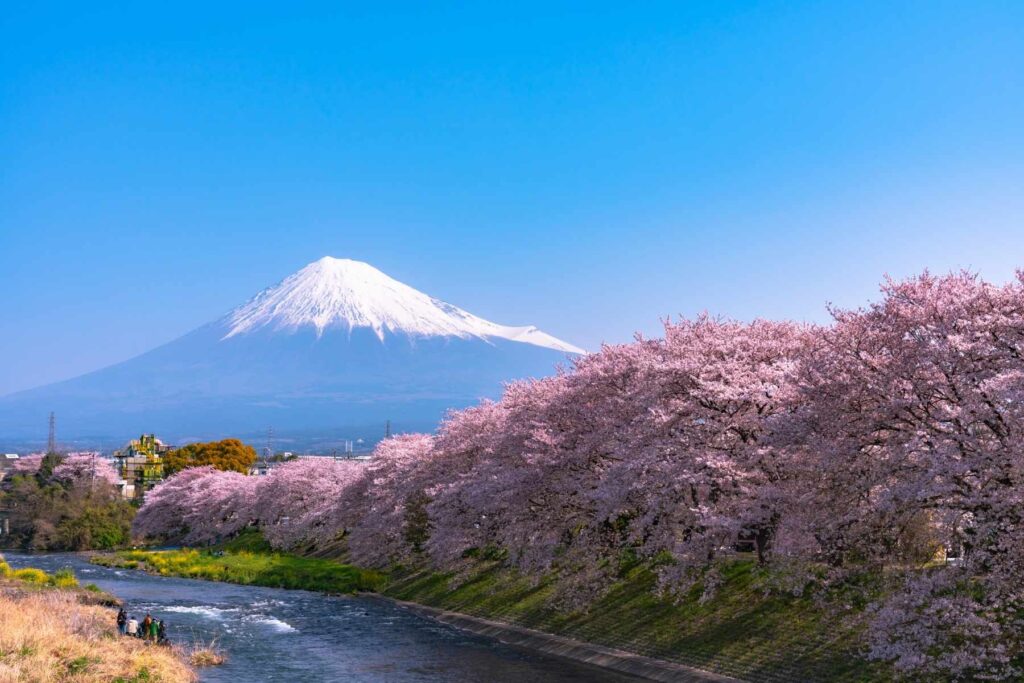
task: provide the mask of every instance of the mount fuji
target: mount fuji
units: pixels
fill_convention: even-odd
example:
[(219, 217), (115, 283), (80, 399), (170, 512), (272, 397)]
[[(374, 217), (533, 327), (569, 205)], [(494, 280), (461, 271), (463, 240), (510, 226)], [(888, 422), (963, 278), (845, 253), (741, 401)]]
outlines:
[(364, 262), (326, 257), (312, 263), (213, 322), (130, 360), (72, 379), (0, 398), (0, 435), (17, 438), (39, 433), (49, 411), (57, 411), (63, 438), (104, 435), (116, 440), (146, 431), (181, 439), (261, 432), (271, 425), (277, 432), (311, 432), (374, 425), (377, 432), (390, 419), (401, 429), (430, 429), (446, 411), (499, 395), (504, 381), (552, 374), (557, 364), (585, 351), (531, 326), (515, 327), (496, 324), (409, 287)]

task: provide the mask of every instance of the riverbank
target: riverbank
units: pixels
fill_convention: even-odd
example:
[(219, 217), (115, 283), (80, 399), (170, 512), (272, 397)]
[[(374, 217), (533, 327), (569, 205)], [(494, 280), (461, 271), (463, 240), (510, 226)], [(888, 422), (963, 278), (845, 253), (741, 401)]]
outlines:
[(324, 559), (273, 552), (266, 548), (245, 549), (231, 545), (218, 549), (136, 550), (94, 555), (90, 561), (98, 565), (124, 569), (139, 569), (163, 576), (174, 576), (265, 587), (308, 590), (334, 594), (347, 594), (380, 590), (386, 580), (381, 573)]
[(610, 670), (649, 680), (667, 683), (739, 683), (736, 679), (670, 662), (655, 659), (616, 649), (579, 641), (534, 630), (409, 602), (400, 601), (382, 596), (381, 600), (389, 600), (412, 612), (472, 633), (517, 646), (589, 664)]
[(636, 679), (605, 669), (519, 647), (515, 647), (438, 623), (370, 594), (326, 596), (320, 593), (188, 579), (92, 565), (86, 556), (78, 554), (10, 555), (7, 559), (16, 567), (37, 566), (51, 572), (67, 566), (85, 581), (91, 581), (122, 599), (131, 615), (152, 614), (166, 620), (168, 637), (173, 644), (212, 643), (228, 658), (224, 665), (199, 670), (202, 683), (279, 683), (345, 681), (408, 683), (439, 681), (447, 683), (521, 683), (566, 683), (570, 681), (593, 683), (636, 683)]
[[(398, 567), (358, 587), (351, 581), (355, 568), (333, 560), (266, 552), (255, 535), (244, 535), (240, 540), (214, 551), (173, 550), (120, 553), (100, 563), (181, 576), (228, 581), (233, 574), (253, 585), (283, 585), (279, 583), (254, 584), (260, 574), (244, 575), (241, 567), (288, 565), (296, 588), (341, 593), (322, 563), (350, 578), (340, 586), (352, 590), (371, 590), (402, 603), (414, 603), (442, 613), (462, 615), (485, 622), (478, 632), (469, 621), (452, 625), (487, 635), (486, 628), (511, 627), (507, 632), (489, 634), (513, 643), (555, 653), (519, 639), (514, 629), (520, 629), (614, 651), (683, 667), (757, 683), (836, 681), (842, 683), (892, 680), (886, 666), (866, 661), (860, 651), (863, 603), (840, 591), (809, 597), (792, 595), (773, 586), (773, 577), (757, 568), (753, 561), (738, 561), (723, 574), (723, 582), (712, 600), (702, 600), (700, 588), (676, 601), (658, 597), (654, 571), (643, 565), (624, 566), (615, 585), (585, 610), (560, 609), (556, 580), (535, 582), (503, 567), (500, 560), (468, 556), (457, 572), (441, 574), (424, 569)], [(594, 651), (574, 654), (568, 650), (559, 654), (587, 662)]]
[(24, 568), (13, 571), (0, 559), (0, 681), (64, 681), (70, 683), (189, 683), (197, 680), (194, 671), (171, 649), (147, 645), (139, 640), (119, 637), (115, 625), (114, 598), (97, 589), (79, 588), (73, 576), (59, 572), (48, 574), (38, 569)]
[(500, 561), (468, 557), (458, 572), (441, 574), (424, 569), (396, 569), (381, 593), (394, 599), (549, 634), (756, 683), (777, 683), (781, 681), (856, 683), (893, 680), (886, 666), (865, 660), (861, 648), (863, 605), (841, 591), (797, 597), (774, 586), (772, 576), (758, 568), (753, 560), (736, 562), (723, 572), (722, 581), (713, 598), (704, 601), (700, 585), (681, 599), (659, 598), (655, 573), (646, 565), (624, 566), (614, 586), (583, 610), (559, 608), (558, 585), (554, 578), (537, 582), (504, 568)]

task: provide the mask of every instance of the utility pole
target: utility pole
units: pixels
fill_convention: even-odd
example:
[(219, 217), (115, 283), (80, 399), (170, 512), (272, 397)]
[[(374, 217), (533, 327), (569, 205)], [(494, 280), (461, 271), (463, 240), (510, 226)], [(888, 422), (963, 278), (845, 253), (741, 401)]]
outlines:
[(56, 452), (55, 420), (55, 414), (52, 410), (49, 415), (49, 429), (47, 451), (48, 454), (52, 454)]

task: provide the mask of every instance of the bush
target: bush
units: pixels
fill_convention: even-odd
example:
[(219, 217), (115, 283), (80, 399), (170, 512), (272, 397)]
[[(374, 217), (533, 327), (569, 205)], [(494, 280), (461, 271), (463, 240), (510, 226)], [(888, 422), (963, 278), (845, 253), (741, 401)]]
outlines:
[(36, 568), (23, 568), (15, 570), (12, 575), (16, 579), (29, 583), (38, 584), (47, 584), (50, 578), (46, 572)]
[(61, 568), (49, 577), (48, 583), (54, 587), (63, 588), (73, 588), (78, 586), (78, 582), (73, 572), (70, 568)]

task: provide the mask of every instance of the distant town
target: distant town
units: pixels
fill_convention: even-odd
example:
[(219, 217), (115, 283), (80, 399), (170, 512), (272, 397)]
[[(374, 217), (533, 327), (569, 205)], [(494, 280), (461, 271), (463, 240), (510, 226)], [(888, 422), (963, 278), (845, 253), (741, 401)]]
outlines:
[[(174, 445), (164, 441), (155, 434), (145, 433), (112, 451), (63, 449), (55, 437), (55, 416), (50, 413), (50, 432), (45, 451), (8, 449), (0, 455), (0, 482), (18, 470), (20, 464), (49, 455), (58, 455), (63, 457), (94, 458), (98, 465), (111, 465), (118, 476), (117, 488), (123, 499), (140, 503), (144, 501), (146, 493), (171, 474), (165, 466), (165, 459), (168, 454), (189, 444)], [(246, 473), (253, 476), (265, 476), (276, 466), (284, 462), (308, 458), (331, 458), (337, 460), (369, 460), (374, 443), (361, 438), (340, 440), (339, 448), (301, 452), (291, 450), (275, 449), (273, 429), (268, 429), (264, 445), (258, 448), (249, 446), (256, 456)], [(391, 422), (386, 422), (382, 435), (386, 437), (391, 435)]]

